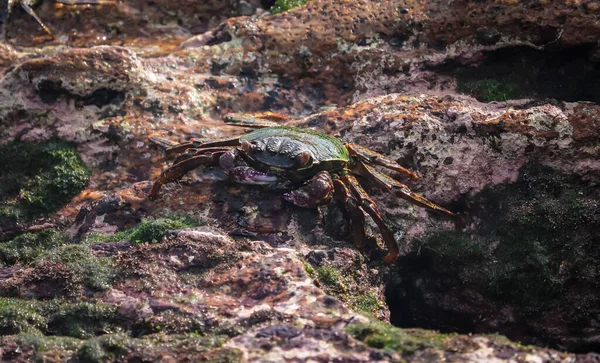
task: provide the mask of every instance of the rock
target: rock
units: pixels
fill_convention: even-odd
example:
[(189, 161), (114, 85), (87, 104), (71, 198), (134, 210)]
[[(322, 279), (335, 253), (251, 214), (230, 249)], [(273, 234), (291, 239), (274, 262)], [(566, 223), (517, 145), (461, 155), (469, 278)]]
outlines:
[[(0, 54), (0, 155), (20, 167), (4, 162), (0, 179), (22, 182), (0, 204), (0, 299), (0, 349), (3, 360), (100, 361), (296, 360), (401, 361), (592, 361), (598, 358), (598, 331), (597, 255), (600, 110), (594, 47), (599, 35), (594, 2), (566, 3), (514, 2), (420, 2), (312, 0), (304, 6), (271, 16), (273, 1), (167, 2), (122, 1), (113, 6), (68, 6), (45, 0), (35, 10), (57, 36), (54, 40), (44, 37), (37, 24), (19, 9), (12, 13)], [(281, 199), (282, 190), (232, 184), (218, 168), (199, 167), (177, 183), (165, 184), (156, 200), (146, 198), (152, 182), (173, 159), (147, 140), (149, 135), (161, 134), (170, 144), (188, 140), (228, 138), (245, 132), (221, 121), (230, 112), (254, 113), (268, 111), (278, 124), (312, 129), (376, 150), (420, 175), (412, 182), (390, 172), (410, 188), (465, 218), (465, 229), (396, 198), (364, 178), (360, 178), (401, 247), (400, 262), (386, 267), (381, 260), (386, 253), (376, 224), (367, 217), (365, 247), (355, 248), (348, 217), (334, 204), (314, 209), (297, 208)], [(38, 173), (24, 166), (29, 148), (55, 142), (68, 146), (69, 156), (87, 166), (75, 186), (67, 183), (74, 162), (45, 163)], [(43, 212), (25, 216), (14, 211), (33, 200), (46, 206)], [(32, 200), (34, 181), (48, 187)], [(57, 185), (63, 193), (60, 203), (51, 203)], [(551, 347), (541, 348), (514, 343), (494, 333), (529, 344)], [(49, 170), (64, 176), (45, 182)]]

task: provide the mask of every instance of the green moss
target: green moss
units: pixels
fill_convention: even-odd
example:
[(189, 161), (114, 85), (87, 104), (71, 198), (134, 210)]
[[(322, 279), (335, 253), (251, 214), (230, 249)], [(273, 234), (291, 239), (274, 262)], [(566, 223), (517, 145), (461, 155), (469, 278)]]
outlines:
[(291, 9), (304, 5), (309, 1), (307, 0), (277, 0), (270, 9), (271, 14), (275, 14), (290, 10)]
[(440, 273), (446, 276), (455, 275), (459, 283), (473, 286), (492, 297), (518, 303), (528, 308), (537, 309), (558, 302), (568, 286), (588, 286), (595, 289), (597, 275), (592, 272), (600, 258), (600, 253), (593, 242), (600, 240), (600, 208), (598, 191), (572, 177), (557, 173), (548, 168), (533, 165), (529, 165), (522, 169), (518, 182), (485, 189), (470, 201), (470, 212), (481, 221), (475, 231), (465, 232), (441, 232), (428, 235), (418, 246), (417, 254), (427, 254)]
[(31, 144), (14, 142), (0, 148), (0, 181), (0, 219), (7, 218), (14, 221), (31, 219), (53, 211), (65, 204), (86, 187), (90, 175), (84, 164), (71, 144), (58, 140), (52, 140), (47, 142)]
[(314, 278), (315, 276), (315, 272), (313, 268), (308, 262), (304, 261), (303, 260), (303, 264), (306, 272), (309, 276), (309, 277)]
[(16, 342), (21, 351), (29, 351), (33, 352), (33, 360), (38, 362), (57, 361), (68, 361), (84, 342), (79, 339), (68, 337), (46, 336), (36, 334), (22, 333), (16, 337)]
[(86, 237), (87, 243), (102, 243), (111, 242), (128, 241), (133, 244), (151, 242), (160, 242), (167, 230), (188, 228), (200, 225), (201, 224), (189, 218), (183, 217), (163, 217), (161, 218), (143, 220), (140, 224), (128, 230), (119, 232), (112, 235), (90, 234)]
[(139, 339), (131, 338), (125, 334), (108, 334), (87, 341), (82, 345), (77, 354), (79, 360), (89, 362), (121, 361), (125, 358), (134, 361), (156, 361), (165, 356), (171, 356), (183, 361), (241, 362), (241, 353), (236, 350), (219, 348), (223, 343), (223, 339), (216, 337), (203, 337), (196, 334), (172, 335), (156, 334)]
[(376, 316), (380, 309), (382, 308), (383, 304), (377, 297), (374, 293), (370, 292), (366, 292), (357, 295), (352, 298), (350, 302), (350, 307), (354, 310), (372, 316)]
[(33, 332), (46, 330), (47, 318), (40, 313), (40, 304), (35, 301), (29, 301), (20, 299), (6, 298), (0, 298), (0, 335), (4, 335), (17, 334), (21, 332)]
[(14, 298), (0, 298), (0, 335), (17, 334), (23, 332), (39, 334), (47, 334), (77, 338), (88, 338), (96, 336), (98, 332), (110, 332), (118, 329), (119, 317), (115, 306), (85, 302), (71, 302), (63, 300), (55, 300), (44, 302)]
[(56, 303), (51, 307), (46, 307), (49, 316), (48, 325), (48, 331), (55, 335), (60, 335), (84, 339), (96, 336), (98, 332), (110, 332), (115, 330), (118, 315), (115, 306), (103, 304), (95, 304), (83, 302), (77, 303)]
[(457, 84), (457, 92), (468, 94), (474, 97), (481, 102), (500, 101), (507, 101), (511, 99), (516, 99), (524, 97), (524, 92), (518, 84), (510, 81), (486, 78), (473, 80), (469, 79), (459, 78)]
[(86, 286), (91, 289), (98, 290), (105, 290), (111, 287), (116, 274), (112, 258), (95, 257), (88, 246), (78, 245), (65, 245), (53, 249), (40, 256), (34, 263), (37, 265), (43, 262), (58, 262), (63, 264), (76, 276), (81, 276)]
[(443, 341), (447, 336), (432, 331), (428, 331), (417, 329), (404, 330), (382, 323), (373, 322), (368, 324), (351, 324), (345, 329), (346, 333), (363, 342), (370, 347), (380, 349), (396, 351), (404, 356), (412, 354), (416, 351), (428, 348), (443, 347)]
[(79, 360), (87, 362), (103, 362), (120, 360), (127, 354), (132, 351), (145, 349), (148, 350), (152, 348), (151, 344), (147, 342), (130, 338), (127, 334), (119, 333), (117, 334), (108, 334), (89, 340), (83, 344), (77, 353)]
[(159, 242), (167, 230), (187, 228), (197, 225), (197, 223), (188, 219), (182, 218), (177, 219), (167, 218), (160, 218), (152, 220), (143, 220), (138, 226), (134, 227), (130, 234), (128, 236), (128, 240), (132, 243), (155, 242)]
[(120, 242), (127, 241), (130, 230), (126, 230), (128, 231), (123, 231), (117, 232), (113, 234), (92, 233), (88, 233), (85, 238), (85, 243), (90, 245), (103, 243)]
[(338, 270), (333, 267), (329, 266), (325, 266), (323, 267), (319, 267), (316, 271), (317, 277), (318, 275), (319, 280), (323, 285), (332, 287), (337, 285), (342, 281), (342, 277)]
[(66, 236), (62, 233), (54, 229), (48, 229), (35, 233), (26, 233), (19, 236), (8, 242), (0, 243), (0, 266), (5, 265), (9, 266), (18, 262), (22, 264), (27, 264), (48, 250), (61, 245), (67, 240)]

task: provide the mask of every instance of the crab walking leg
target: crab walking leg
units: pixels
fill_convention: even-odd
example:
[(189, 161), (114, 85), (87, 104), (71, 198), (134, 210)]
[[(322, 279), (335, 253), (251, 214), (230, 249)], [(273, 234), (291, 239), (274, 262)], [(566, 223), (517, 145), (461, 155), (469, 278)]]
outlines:
[[(42, 21), (33, 10), (30, 5), (32, 4), (32, 0), (18, 0), (22, 8), (31, 16), (35, 19), (38, 24), (42, 27), (45, 32), (54, 38), (53, 34), (50, 30)], [(15, 0), (9, 0), (8, 7), (8, 14), (7, 19), (5, 23), (5, 34), (7, 29), (8, 19), (9, 15), (10, 17), (11, 9), (14, 5)]]
[(199, 149), (203, 149), (212, 147), (231, 146), (239, 146), (239, 137), (219, 139), (215, 140), (205, 140), (191, 139), (190, 141), (183, 143), (177, 143), (156, 134), (149, 135), (149, 141), (157, 145), (165, 150), (167, 156), (178, 155), (190, 148)]
[(188, 172), (202, 165), (209, 166), (219, 165), (218, 164), (219, 157), (223, 154), (218, 152), (210, 154), (193, 156), (171, 166), (162, 172), (158, 179), (154, 183), (148, 195), (148, 197), (152, 199), (156, 198), (162, 185), (180, 179)]
[(464, 223), (463, 219), (450, 211), (430, 201), (424, 197), (411, 191), (406, 185), (400, 183), (389, 176), (377, 170), (373, 167), (364, 163), (360, 162), (358, 164), (359, 171), (361, 175), (367, 174), (376, 180), (379, 184), (383, 186), (398, 197), (406, 200), (413, 204), (423, 207), (431, 211), (451, 218), (457, 225), (461, 225)]
[(314, 208), (326, 204), (331, 200), (334, 193), (334, 185), (330, 174), (326, 171), (320, 171), (303, 186), (299, 188), (283, 194), (283, 198), (287, 201), (301, 207), (310, 208)]
[(360, 204), (360, 206), (366, 213), (370, 215), (377, 225), (382, 235), (384, 241), (388, 249), (388, 253), (383, 260), (387, 264), (391, 264), (395, 262), (399, 255), (399, 248), (392, 232), (388, 228), (383, 219), (375, 203), (368, 195), (360, 185), (354, 176), (348, 173), (340, 178), (346, 184), (356, 199)]
[(364, 229), (365, 221), (364, 211), (358, 204), (357, 200), (352, 195), (347, 186), (339, 179), (334, 179), (334, 190), (335, 188), (334, 196), (339, 205), (348, 213), (352, 221), (352, 226), (355, 245), (358, 249), (362, 249), (364, 246), (366, 238)]
[(234, 147), (210, 147), (212, 148), (201, 149), (189, 148), (184, 151), (177, 156), (172, 164), (176, 164), (189, 158), (196, 156), (205, 154), (220, 153), (224, 153), (229, 151)]
[(356, 144), (350, 143), (344, 143), (345, 147), (350, 151), (350, 155), (354, 156), (364, 162), (382, 166), (391, 170), (397, 171), (410, 177), (414, 179), (418, 179), (418, 176), (413, 172), (405, 168), (399, 164), (395, 161), (386, 157), (385, 156), (374, 151)]
[(224, 119), (225, 123), (228, 124), (242, 127), (255, 128), (262, 128), (269, 127), (280, 126), (278, 123), (263, 119), (255, 117), (251, 115), (245, 114), (234, 114), (227, 114)]

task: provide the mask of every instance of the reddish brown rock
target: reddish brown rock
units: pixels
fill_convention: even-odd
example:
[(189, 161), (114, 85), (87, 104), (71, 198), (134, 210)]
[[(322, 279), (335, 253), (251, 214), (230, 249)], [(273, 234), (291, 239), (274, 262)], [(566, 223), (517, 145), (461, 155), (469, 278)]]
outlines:
[[(65, 261), (36, 261), (0, 268), (0, 292), (4, 297), (47, 300), (60, 305), (70, 298), (113, 308), (116, 322), (80, 328), (92, 337), (59, 346), (50, 344), (52, 329), (37, 327), (41, 342), (24, 335), (4, 337), (0, 345), (2, 359), (156, 360), (259, 359), (387, 361), (522, 360), (591, 360), (596, 358), (516, 345), (502, 339), (464, 335), (442, 336), (434, 332), (381, 328), (360, 314), (368, 314), (385, 321), (391, 317), (383, 294), (404, 294), (401, 303), (420, 324), (450, 332), (476, 321), (467, 332), (512, 334), (513, 339), (528, 339), (526, 332), (536, 333), (530, 342), (583, 351), (593, 348), (598, 326), (592, 316), (597, 294), (591, 286), (597, 274), (593, 244), (594, 200), (588, 193), (569, 204), (590, 214), (561, 214), (564, 220), (586, 221), (572, 246), (563, 246), (565, 258), (552, 260), (551, 267), (562, 266), (553, 277), (571, 285), (568, 300), (551, 300), (557, 307), (537, 306), (539, 315), (526, 315), (530, 307), (498, 300), (466, 275), (486, 258), (511, 268), (511, 261), (492, 259), (505, 242), (492, 241), (475, 261), (469, 260), (477, 245), (455, 259), (447, 250), (436, 256), (423, 241), (433, 233), (455, 233), (452, 224), (396, 199), (365, 180), (364, 185), (377, 202), (406, 256), (393, 268), (381, 265), (382, 250), (359, 251), (353, 246), (343, 214), (333, 206), (310, 211), (290, 206), (273, 190), (230, 184), (221, 171), (202, 168), (163, 188), (155, 202), (145, 198), (151, 182), (168, 163), (162, 152), (148, 142), (147, 135), (159, 132), (172, 141), (233, 136), (245, 130), (224, 125), (221, 117), (230, 112), (280, 111), (294, 120), (278, 122), (317, 130), (379, 151), (417, 172), (421, 179), (406, 183), (416, 191), (466, 217), (468, 241), (478, 241), (483, 229), (495, 226), (482, 192), (519, 186), (529, 164), (551, 168), (561, 182), (568, 175), (570, 187), (583, 185), (586, 194), (600, 179), (598, 107), (593, 103), (543, 99), (485, 103), (455, 93), (456, 75), (435, 67), (481, 66), (501, 49), (532, 49), (540, 56), (553, 57), (552, 48), (586, 46), (599, 41), (595, 2), (484, 1), (422, 2), (312, 0), (306, 7), (272, 16), (259, 9), (269, 2), (249, 1), (195, 2), (183, 1), (121, 2), (114, 6), (62, 6), (48, 0), (35, 9), (58, 37), (52, 42), (22, 10), (14, 12), (0, 59), (0, 145), (16, 140), (24, 144), (59, 137), (73, 142), (92, 174), (87, 189), (54, 214), (20, 224), (10, 235), (47, 228), (64, 229), (68, 236), (64, 244), (81, 247), (103, 279), (96, 281)], [(145, 219), (166, 216), (183, 216), (215, 226), (166, 232), (163, 240), (134, 246), (124, 232)], [(535, 211), (535, 202), (508, 197), (514, 216)], [(369, 240), (377, 243), (380, 234), (368, 220)], [(562, 211), (563, 205), (550, 198), (545, 210)], [(365, 329), (349, 333), (346, 325), (365, 323)], [(591, 260), (573, 260), (568, 251), (577, 251)], [(551, 214), (550, 225), (570, 226)], [(94, 232), (110, 240), (92, 243)], [(99, 261), (111, 261), (106, 271), (95, 265)], [(516, 261), (536, 253), (526, 250)], [(387, 342), (407, 342), (392, 349)], [(593, 47), (586, 61), (595, 59)], [(209, 343), (196, 335), (207, 334)]]

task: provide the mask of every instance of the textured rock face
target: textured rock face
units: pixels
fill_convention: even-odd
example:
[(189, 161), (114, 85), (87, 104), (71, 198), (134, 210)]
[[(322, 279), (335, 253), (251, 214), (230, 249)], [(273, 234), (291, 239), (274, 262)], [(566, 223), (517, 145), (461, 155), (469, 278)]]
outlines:
[[(433, 1), (423, 2), (312, 0), (304, 7), (270, 16), (267, 1), (129, 1), (110, 6), (62, 6), (48, 0), (35, 9), (57, 36), (51, 41), (23, 11), (14, 11), (0, 47), (0, 161), (0, 317), (0, 355), (3, 360), (164, 361), (459, 361), (593, 361), (597, 354), (577, 355), (515, 344), (501, 337), (453, 333), (503, 334), (516, 341), (583, 353), (599, 351), (598, 301), (600, 138), (600, 109), (594, 102), (535, 99), (510, 100), (546, 94), (535, 89), (546, 83), (528, 78), (489, 79), (493, 66), (481, 78), (459, 78), (504, 51), (519, 53), (523, 49), (545, 59), (563, 54), (543, 72), (531, 71), (535, 77), (581, 69), (583, 75), (596, 75), (598, 28), (596, 2)], [(171, 140), (230, 137), (245, 131), (222, 123), (225, 113), (278, 111), (291, 117), (282, 124), (312, 129), (377, 150), (419, 174), (418, 181), (405, 181), (409, 187), (466, 218), (466, 227), (458, 231), (453, 224), (391, 196), (366, 179), (361, 180), (400, 243), (402, 258), (393, 267), (381, 264), (385, 253), (375, 223), (367, 220), (370, 250), (353, 248), (349, 222), (334, 204), (315, 210), (297, 208), (282, 200), (279, 191), (230, 183), (219, 169), (199, 168), (179, 182), (164, 186), (157, 201), (146, 198), (151, 182), (169, 162), (162, 152), (148, 142), (148, 135), (158, 132)], [(589, 99), (597, 100), (593, 78), (575, 77), (569, 88), (590, 87)], [(480, 102), (454, 91), (464, 89), (503, 102)], [(578, 47), (574, 58), (582, 67), (565, 64), (570, 47)], [(538, 65), (522, 66), (523, 75)]]

